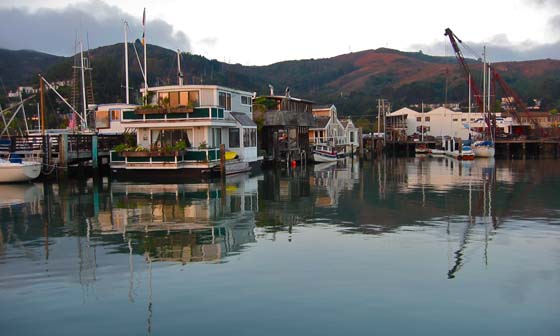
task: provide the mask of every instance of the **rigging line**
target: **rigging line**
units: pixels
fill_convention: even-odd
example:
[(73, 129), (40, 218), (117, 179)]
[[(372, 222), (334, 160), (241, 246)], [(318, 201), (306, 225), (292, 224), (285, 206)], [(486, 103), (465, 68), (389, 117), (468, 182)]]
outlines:
[(145, 78), (145, 75), (144, 70), (142, 66), (142, 64), (140, 60), (139, 55), (136, 48), (136, 44), (134, 41), (133, 46), (139, 67), (143, 78)]

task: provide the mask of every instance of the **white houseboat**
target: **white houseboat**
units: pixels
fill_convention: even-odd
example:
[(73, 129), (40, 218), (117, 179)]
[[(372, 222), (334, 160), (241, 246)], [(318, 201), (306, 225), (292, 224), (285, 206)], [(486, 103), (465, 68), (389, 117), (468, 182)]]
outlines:
[(121, 148), (111, 152), (110, 162), (111, 172), (117, 176), (132, 177), (148, 177), (156, 175), (171, 177), (195, 175), (218, 175), (221, 171), (221, 158), (220, 145), (224, 144), (226, 161), (224, 173), (229, 174), (250, 170), (259, 166), (263, 158), (257, 156), (257, 127), (252, 118), (252, 93), (215, 85), (175, 85), (171, 86), (150, 87), (145, 95), (147, 104), (131, 110), (123, 109), (120, 119), (119, 127), (136, 131), (137, 148)]

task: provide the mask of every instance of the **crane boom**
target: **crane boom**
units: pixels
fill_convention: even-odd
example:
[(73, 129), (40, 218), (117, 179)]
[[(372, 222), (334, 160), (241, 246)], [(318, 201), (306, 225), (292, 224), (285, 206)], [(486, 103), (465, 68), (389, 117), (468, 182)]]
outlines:
[(452, 32), (450, 28), (446, 28), (444, 35), (448, 37), (455, 53), (455, 55), (462, 68), (467, 84), (471, 89), (473, 93), (478, 106), (480, 111), (482, 112), (484, 103), (481, 96), (479, 88), (473, 83), (471, 74), (470, 69), (467, 63), (464, 58), (458, 44), (463, 42)]

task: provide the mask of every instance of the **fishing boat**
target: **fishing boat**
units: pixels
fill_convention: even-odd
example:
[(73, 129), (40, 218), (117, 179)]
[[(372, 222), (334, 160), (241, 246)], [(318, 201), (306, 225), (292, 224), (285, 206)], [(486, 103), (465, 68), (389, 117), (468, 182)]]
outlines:
[(25, 160), (17, 156), (13, 156), (8, 158), (8, 160), (0, 159), (0, 183), (26, 182), (32, 180), (36, 178), (40, 175), (41, 171), (42, 163), (38, 162)]
[(314, 145), (312, 153), (313, 157), (313, 161), (317, 163), (332, 162), (336, 162), (338, 159), (338, 154), (334, 147), (326, 145)]

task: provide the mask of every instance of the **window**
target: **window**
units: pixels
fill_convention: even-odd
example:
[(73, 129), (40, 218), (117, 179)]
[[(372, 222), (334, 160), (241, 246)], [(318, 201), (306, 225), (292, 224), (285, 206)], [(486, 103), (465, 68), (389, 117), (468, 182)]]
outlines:
[(239, 148), (240, 146), (240, 132), (238, 128), (230, 128), (229, 131), (229, 147), (232, 148)]
[(465, 118), (462, 118), (461, 121), (464, 122), (468, 119)]
[(171, 107), (175, 107), (179, 106), (179, 92), (170, 92), (169, 95), (169, 106)]
[(459, 119), (455, 118), (454, 117), (453, 122), (457, 122), (458, 120)]
[(354, 132), (350, 132), (350, 142), (354, 142), (355, 140), (354, 141), (355, 135), (354, 137)]
[(111, 121), (119, 121), (120, 119), (120, 110), (110, 110), (109, 113), (110, 113), (110, 117)]
[(219, 106), (225, 109), (226, 110), (231, 110), (231, 94), (229, 93), (223, 92), (219, 92)]
[(249, 96), (241, 96), (241, 104), (246, 105), (252, 105), (252, 98)]
[(173, 146), (177, 143), (181, 141), (185, 141), (187, 147), (191, 147), (189, 137), (186, 130), (151, 130), (152, 146), (159, 148), (163, 148)]
[(110, 127), (109, 116), (109, 111), (96, 111), (96, 127), (99, 128), (108, 128)]
[(221, 129), (219, 128), (212, 128), (212, 136), (210, 146), (213, 147), (218, 147), (220, 146), (222, 142), (221, 135)]
[(256, 129), (254, 128), (244, 128), (243, 131), (244, 147), (256, 147)]
[(416, 120), (417, 122), (421, 122), (422, 117), (421, 119), (421, 117), (417, 117)]
[(425, 121), (428, 122), (430, 122), (430, 117), (425, 117)]

